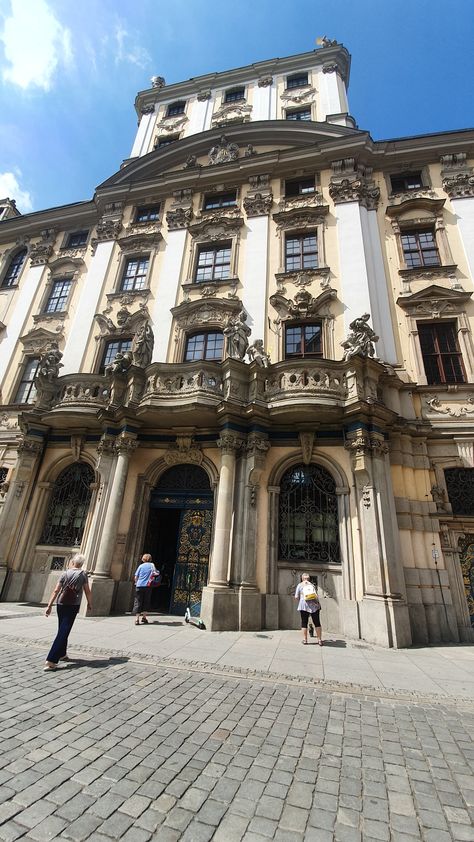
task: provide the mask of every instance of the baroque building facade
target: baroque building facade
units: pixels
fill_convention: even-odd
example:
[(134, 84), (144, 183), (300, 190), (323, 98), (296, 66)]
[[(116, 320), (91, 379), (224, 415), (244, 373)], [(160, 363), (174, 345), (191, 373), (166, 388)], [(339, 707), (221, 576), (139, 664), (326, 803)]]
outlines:
[(95, 614), (129, 611), (134, 570), (142, 552), (151, 551), (163, 573), (163, 585), (154, 595), (156, 609), (182, 615), (187, 604), (212, 630), (293, 628), (298, 623), (292, 596), (301, 571), (317, 580), (326, 631), (395, 647), (427, 642), (474, 640), (474, 304), (474, 131), (466, 130), (376, 142), (350, 116), (346, 98), (351, 58), (344, 46), (324, 38), (321, 49), (169, 85), (159, 76), (135, 99), (139, 123), (131, 155), (90, 200), (21, 216), (10, 199), (0, 203), (0, 579), (2, 600), (44, 602), (71, 555), (79, 550), (87, 556)]

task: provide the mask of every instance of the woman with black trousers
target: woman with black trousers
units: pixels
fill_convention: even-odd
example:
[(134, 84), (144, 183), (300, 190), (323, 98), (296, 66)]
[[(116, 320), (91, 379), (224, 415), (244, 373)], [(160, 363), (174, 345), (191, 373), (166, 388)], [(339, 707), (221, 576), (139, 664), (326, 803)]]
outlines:
[(49, 652), (44, 667), (44, 671), (57, 670), (59, 660), (67, 660), (67, 644), (69, 635), (79, 610), (83, 591), (86, 597), (89, 611), (91, 607), (91, 594), (86, 574), (82, 569), (85, 562), (85, 557), (81, 555), (75, 555), (71, 560), (68, 568), (61, 576), (55, 588), (45, 611), (47, 618), (51, 613), (53, 603), (57, 600), (58, 632)]

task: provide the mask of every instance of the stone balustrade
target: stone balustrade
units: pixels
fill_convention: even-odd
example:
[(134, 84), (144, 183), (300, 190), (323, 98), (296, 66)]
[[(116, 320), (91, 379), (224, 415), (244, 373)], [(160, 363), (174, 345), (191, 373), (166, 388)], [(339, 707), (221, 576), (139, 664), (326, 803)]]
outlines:
[(53, 404), (53, 408), (60, 406), (80, 406), (84, 405), (94, 407), (94, 408), (107, 406), (110, 399), (111, 387), (110, 380), (104, 376), (83, 374), (76, 374), (62, 377), (58, 380), (59, 390), (58, 396)]

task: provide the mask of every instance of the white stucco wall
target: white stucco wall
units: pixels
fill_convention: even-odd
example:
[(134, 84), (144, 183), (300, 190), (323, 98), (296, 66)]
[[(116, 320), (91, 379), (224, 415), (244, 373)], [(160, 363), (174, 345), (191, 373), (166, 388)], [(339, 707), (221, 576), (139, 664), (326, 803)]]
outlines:
[(166, 361), (172, 323), (172, 315), (170, 311), (175, 305), (186, 238), (187, 230), (168, 231), (167, 241), (160, 273), (160, 279), (151, 314), (155, 339), (152, 362), (162, 362)]
[(468, 263), (471, 276), (474, 279), (474, 198), (462, 198), (450, 200), (452, 207), (457, 219), (458, 228)]
[(367, 312), (372, 313), (364, 242), (359, 205), (356, 201), (336, 205), (335, 212), (337, 223), (338, 244), (341, 280), (341, 299), (344, 306), (344, 326), (346, 335), (349, 329), (349, 323), (355, 318)]
[(0, 345), (0, 387), (3, 386), (3, 382), (15, 350), (17, 342), (25, 330), (25, 324), (31, 306), (40, 283), (45, 266), (38, 266), (28, 269), (30, 270), (22, 275), (22, 281), (14, 311), (8, 321), (4, 335)]
[(244, 285), (242, 296), (243, 304), (248, 314), (248, 324), (252, 331), (250, 342), (259, 339), (265, 340), (265, 320), (267, 293), (267, 264), (268, 230), (269, 223), (268, 216), (252, 217), (247, 220), (247, 233), (244, 264), (242, 281)]

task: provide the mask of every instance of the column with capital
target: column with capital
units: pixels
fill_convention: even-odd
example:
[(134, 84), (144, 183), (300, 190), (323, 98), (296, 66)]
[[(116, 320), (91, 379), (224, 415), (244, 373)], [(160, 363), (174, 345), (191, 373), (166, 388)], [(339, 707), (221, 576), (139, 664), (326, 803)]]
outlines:
[(237, 628), (238, 620), (238, 596), (236, 591), (229, 588), (229, 572), (233, 518), (236, 463), (236, 455), (242, 446), (242, 439), (233, 433), (227, 431), (222, 433), (217, 443), (221, 451), (221, 463), (213, 532), (213, 544), (211, 553), (208, 585), (203, 589), (201, 607), (201, 617), (209, 630), (229, 630)]
[(130, 458), (131, 454), (137, 445), (136, 439), (128, 435), (121, 434), (112, 444), (109, 439), (103, 446), (106, 453), (105, 459), (111, 457), (115, 464), (111, 472), (107, 492), (101, 503), (102, 512), (98, 511), (94, 531), (96, 540), (100, 536), (96, 544), (95, 561), (90, 583), (92, 595), (92, 615), (98, 616), (109, 615), (114, 591), (114, 582), (110, 577), (110, 573), (127, 477)]
[(363, 597), (360, 603), (360, 619), (361, 637), (376, 644), (398, 648), (411, 645), (411, 635), (395, 505), (390, 476), (390, 464), (388, 456), (388, 445), (381, 434), (360, 429), (355, 431), (345, 444), (351, 453), (357, 500), (360, 533), (361, 537)]

